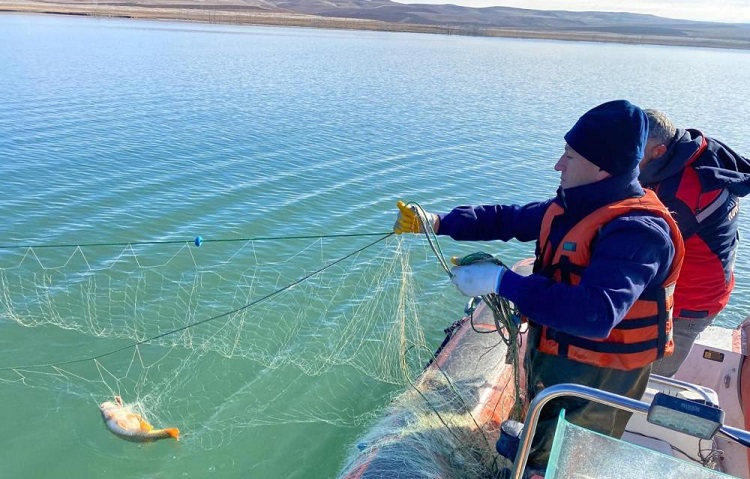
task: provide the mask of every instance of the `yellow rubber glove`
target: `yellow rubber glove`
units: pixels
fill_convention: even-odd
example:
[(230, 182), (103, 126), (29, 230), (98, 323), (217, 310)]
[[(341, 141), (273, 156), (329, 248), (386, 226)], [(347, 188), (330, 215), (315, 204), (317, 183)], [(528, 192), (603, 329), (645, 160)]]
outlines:
[(439, 217), (435, 214), (426, 212), (422, 208), (415, 205), (408, 206), (400, 200), (396, 203), (399, 210), (398, 216), (393, 228), (394, 233), (398, 234), (409, 233), (420, 233), (425, 232), (421, 223), (429, 224), (433, 232), (437, 233), (439, 225)]

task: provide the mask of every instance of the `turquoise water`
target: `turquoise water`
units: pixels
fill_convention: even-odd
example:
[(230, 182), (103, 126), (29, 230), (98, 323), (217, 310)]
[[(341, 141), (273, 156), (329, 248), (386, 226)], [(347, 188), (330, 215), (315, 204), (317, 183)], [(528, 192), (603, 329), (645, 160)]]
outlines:
[[(747, 78), (750, 74), (750, 53), (743, 51), (264, 27), (241, 27), (44, 16), (0, 15), (0, 218), (0, 251), (6, 299), (18, 316), (0, 320), (0, 419), (6, 432), (0, 440), (1, 477), (306, 477), (333, 477), (373, 415), (407, 384), (381, 355), (393, 352), (400, 286), (404, 277), (416, 286), (406, 315), (420, 320), (408, 326), (411, 341), (437, 346), (443, 329), (461, 314), (464, 301), (448, 282), (423, 240), (386, 238), (367, 248), (392, 226), (397, 198), (415, 201), (436, 212), (464, 203), (524, 202), (551, 196), (560, 178), (552, 167), (563, 147), (562, 136), (583, 111), (605, 100), (621, 98), (669, 112), (678, 124), (700, 128), (749, 155)], [(116, 439), (103, 428), (96, 405), (115, 392), (142, 403), (155, 423), (181, 426), (183, 441), (138, 445)], [(732, 327), (746, 317), (750, 308), (750, 271), (746, 241), (739, 251), (736, 291), (718, 323)], [(493, 249), (508, 263), (533, 254), (532, 244), (462, 245), (441, 240), (446, 255)], [(236, 311), (359, 249), (363, 251), (267, 301)], [(221, 317), (132, 349), (133, 343), (226, 313)], [(283, 241), (216, 241), (291, 235), (306, 238)], [(58, 368), (6, 370), (10, 367), (77, 361)], [(208, 240), (200, 249), (190, 245), (197, 234)], [(750, 226), (742, 219), (741, 234), (747, 239)], [(120, 347), (124, 352), (87, 360)], [(410, 251), (410, 269), (398, 263)], [(43, 245), (111, 245), (47, 248)], [(310, 236), (374, 235), (316, 239)], [(49, 286), (41, 294), (33, 282)]]

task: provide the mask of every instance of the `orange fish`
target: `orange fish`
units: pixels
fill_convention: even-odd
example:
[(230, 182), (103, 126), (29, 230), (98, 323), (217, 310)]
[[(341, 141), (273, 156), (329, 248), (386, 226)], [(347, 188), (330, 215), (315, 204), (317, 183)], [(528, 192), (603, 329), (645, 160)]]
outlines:
[(127, 440), (138, 442), (147, 442), (154, 441), (159, 439), (172, 437), (179, 441), (179, 430), (176, 428), (156, 429), (139, 414), (132, 411), (131, 407), (124, 404), (120, 396), (115, 396), (114, 401), (106, 401), (99, 406), (103, 418), (108, 429), (117, 436)]

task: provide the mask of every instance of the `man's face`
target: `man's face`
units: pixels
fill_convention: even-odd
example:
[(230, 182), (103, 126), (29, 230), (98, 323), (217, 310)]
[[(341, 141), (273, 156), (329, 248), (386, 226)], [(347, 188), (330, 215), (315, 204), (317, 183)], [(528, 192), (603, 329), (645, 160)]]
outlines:
[(601, 180), (610, 176), (609, 174), (579, 154), (568, 145), (566, 143), (564, 153), (555, 165), (554, 169), (561, 172), (560, 186), (565, 189), (592, 183)]

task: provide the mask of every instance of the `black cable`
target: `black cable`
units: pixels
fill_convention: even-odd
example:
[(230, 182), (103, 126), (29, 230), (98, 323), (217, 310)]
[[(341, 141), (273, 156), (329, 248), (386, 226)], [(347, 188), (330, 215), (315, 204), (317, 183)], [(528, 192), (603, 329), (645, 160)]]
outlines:
[[(700, 461), (696, 460), (693, 456), (681, 449), (671, 444), (656, 436), (649, 435), (636, 431), (626, 430), (628, 433), (646, 438), (664, 442), (666, 444), (673, 450), (678, 452), (683, 455), (689, 460), (694, 462), (698, 464), (705, 465)], [(700, 456), (700, 450), (699, 453)]]

